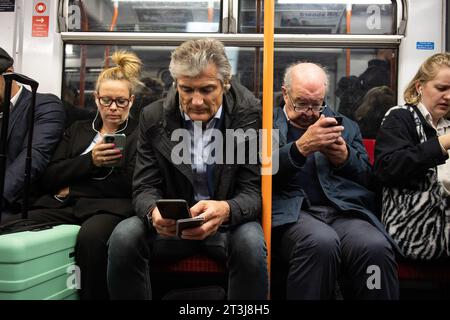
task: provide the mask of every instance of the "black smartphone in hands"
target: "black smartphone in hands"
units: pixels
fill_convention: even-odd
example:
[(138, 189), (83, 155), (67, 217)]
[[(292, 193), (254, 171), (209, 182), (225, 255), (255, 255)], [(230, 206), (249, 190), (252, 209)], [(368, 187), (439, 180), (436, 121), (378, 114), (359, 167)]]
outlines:
[(177, 220), (176, 225), (176, 233), (180, 238), (183, 230), (187, 229), (201, 226), (204, 222), (204, 217), (202, 216), (197, 216), (192, 218), (182, 219)]
[(334, 116), (333, 119), (334, 117), (337, 122), (337, 125), (340, 125), (338, 126), (342, 125), (343, 117), (341, 116)]
[(161, 199), (156, 201), (156, 205), (161, 215), (165, 219), (174, 219), (172, 220), (186, 219), (191, 217), (189, 207), (186, 200), (182, 199)]

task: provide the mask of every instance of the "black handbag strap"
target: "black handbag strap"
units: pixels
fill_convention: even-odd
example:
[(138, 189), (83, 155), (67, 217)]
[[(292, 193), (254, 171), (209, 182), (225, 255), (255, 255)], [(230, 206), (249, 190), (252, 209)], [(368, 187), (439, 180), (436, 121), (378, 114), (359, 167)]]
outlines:
[(24, 75), (16, 73), (5, 73), (1, 75), (5, 78), (5, 92), (2, 110), (3, 111), (2, 126), (0, 136), (0, 196), (1, 194), (0, 203), (0, 223), (1, 221), (1, 216), (3, 209), (3, 198), (5, 178), (6, 168), (6, 160), (7, 138), (9, 119), (12, 82), (14, 81), (31, 86), (32, 95), (31, 106), (28, 110), (28, 136), (27, 151), (25, 167), (24, 186), (21, 218), (26, 220), (27, 216), (29, 194), (31, 179), (32, 143), (34, 127), (34, 120), (37, 89), (39, 85), (38, 82)]

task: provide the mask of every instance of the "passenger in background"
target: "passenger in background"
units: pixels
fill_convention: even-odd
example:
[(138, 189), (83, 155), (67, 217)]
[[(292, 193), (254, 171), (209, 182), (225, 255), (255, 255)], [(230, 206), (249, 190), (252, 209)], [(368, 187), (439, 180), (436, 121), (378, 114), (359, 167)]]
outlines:
[(450, 147), (450, 121), (446, 116), (450, 110), (450, 53), (438, 53), (426, 59), (408, 85), (404, 93), (405, 105), (394, 107), (388, 111), (377, 136), (375, 151), (375, 166), (376, 174), (383, 186), (382, 199), (382, 219), (388, 231), (397, 242), (406, 257), (417, 259), (432, 259), (450, 256), (450, 163), (448, 151)]
[[(17, 213), (20, 209), (20, 202), (24, 187), (25, 162), (28, 136), (28, 116), (31, 103), (32, 93), (23, 86), (13, 81), (11, 93), (11, 103), (7, 137), (6, 170), (4, 190), (3, 198), (0, 201), (4, 202), (4, 207), (8, 212)], [(37, 93), (36, 100), (33, 140), (32, 145), (31, 182), (34, 183), (40, 178), (47, 166), (57, 145), (63, 134), (65, 122), (65, 114), (63, 106), (59, 98), (50, 94), (43, 94)], [(14, 61), (4, 49), (0, 48), (0, 105), (3, 105), (4, 101), (5, 80), (1, 74), (8, 72), (14, 72), (13, 63)], [(3, 116), (0, 112), (0, 133), (3, 123)]]
[[(130, 109), (133, 105), (135, 88), (139, 83), (141, 61), (134, 53), (119, 51), (112, 54), (112, 61), (117, 65), (102, 71), (98, 77), (94, 94), (97, 107), (97, 115), (94, 120), (77, 121), (66, 131), (43, 177), (43, 185), (48, 187), (48, 194), (38, 199), (29, 213), (29, 219), (41, 222), (55, 222), (63, 224), (76, 224), (81, 225), (75, 249), (75, 260), (81, 271), (81, 299), (108, 299), (106, 279), (107, 255), (107, 242), (112, 231), (119, 222), (133, 213), (131, 202), (131, 185), (136, 153), (137, 122), (129, 117)], [(107, 143), (104, 138), (105, 134), (126, 134), (126, 142), (123, 153), (112, 143)]]
[(288, 264), (287, 287), (287, 299), (333, 299), (336, 280), (342, 279), (344, 299), (398, 299), (398, 282), (393, 243), (375, 214), (375, 194), (369, 190), (372, 178), (371, 168), (357, 124), (344, 116), (341, 126), (334, 117), (341, 115), (322, 105), (328, 89), (328, 76), (323, 68), (314, 63), (298, 63), (287, 68), (282, 89), (285, 106), (274, 110), (274, 128), (279, 129), (280, 147), (274, 155), (279, 157), (279, 170), (274, 177), (272, 217), (273, 229), (273, 252)]
[(83, 106), (79, 106), (78, 99), (78, 92), (76, 88), (72, 86), (68, 86), (63, 89), (64, 95), (62, 99), (66, 113), (66, 128), (70, 127), (75, 121), (83, 120), (94, 119), (96, 112), (95, 108), (88, 109)]
[(362, 136), (367, 139), (375, 139), (377, 133), (380, 127), (381, 122), (387, 110), (396, 104), (395, 101), (395, 95), (392, 89), (386, 86), (381, 86), (370, 89), (363, 98), (361, 104), (355, 112), (354, 119), (358, 123)]
[[(217, 133), (228, 139), (233, 138), (225, 134), (226, 129), (259, 130), (261, 123), (259, 102), (248, 90), (231, 79), (231, 66), (222, 43), (212, 39), (186, 41), (173, 51), (169, 68), (175, 82), (165, 99), (157, 101), (144, 109), (140, 118), (137, 159), (133, 182), (133, 203), (137, 215), (120, 223), (111, 235), (109, 247), (108, 284), (112, 299), (153, 299), (149, 270), (156, 261), (177, 261), (200, 252), (227, 263), (229, 279), (228, 284), (228, 299), (266, 299), (268, 293), (267, 254), (262, 230), (259, 220), (261, 212), (261, 201), (259, 167), (258, 163), (250, 163), (247, 151), (244, 163), (234, 161), (225, 165), (222, 160), (230, 158), (229, 149), (217, 144)], [(176, 237), (176, 222), (172, 219), (163, 218), (156, 205), (156, 200), (165, 199), (185, 199), (189, 205), (191, 215), (204, 217), (204, 225), (184, 230), (180, 239)], [(183, 147), (183, 159), (178, 159), (175, 147)], [(183, 135), (182, 141), (177, 143), (171, 133)], [(215, 158), (215, 153), (224, 150), (223, 158)]]
[(359, 75), (359, 80), (361, 84), (361, 88), (364, 94), (368, 92), (372, 88), (382, 86), (391, 86), (391, 61), (393, 58), (394, 50), (387, 48), (381, 48), (376, 50), (376, 57), (368, 62), (367, 69), (363, 73)]
[(130, 114), (133, 118), (138, 119), (144, 107), (162, 98), (163, 99), (164, 87), (162, 82), (149, 77), (146, 77), (141, 79), (143, 86), (141, 87), (137, 97), (136, 98), (135, 105)]
[(343, 77), (339, 80), (336, 91), (336, 96), (340, 98), (339, 108), (338, 111), (355, 121), (354, 114), (356, 110), (361, 104), (364, 96), (371, 88), (382, 86), (391, 86), (391, 61), (393, 57), (393, 49), (377, 49), (376, 57), (368, 62), (368, 66), (366, 70), (358, 76)]

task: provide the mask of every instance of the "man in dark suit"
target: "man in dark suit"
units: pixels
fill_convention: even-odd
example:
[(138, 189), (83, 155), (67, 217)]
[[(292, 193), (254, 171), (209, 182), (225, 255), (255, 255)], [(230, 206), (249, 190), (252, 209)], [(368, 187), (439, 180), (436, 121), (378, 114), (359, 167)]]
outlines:
[[(228, 298), (233, 299), (266, 299), (268, 291), (268, 279), (264, 238), (259, 219), (261, 211), (261, 202), (259, 168), (257, 162), (251, 163), (248, 152), (245, 162), (237, 162), (236, 147), (231, 150), (225, 140), (232, 129), (252, 130), (256, 132), (260, 127), (260, 102), (245, 88), (231, 80), (231, 67), (221, 42), (210, 39), (186, 41), (172, 53), (170, 70), (175, 83), (167, 97), (146, 107), (141, 114), (136, 164), (133, 185), (133, 203), (137, 215), (122, 222), (117, 226), (109, 241), (108, 285), (111, 299), (152, 299), (149, 268), (154, 261), (182, 259), (198, 252), (203, 252), (218, 260), (226, 261), (229, 271)], [(203, 216), (204, 222), (201, 226), (183, 230), (181, 238), (176, 237), (176, 221), (163, 217), (156, 205), (156, 200), (163, 199), (185, 199), (189, 205), (191, 216)], [(180, 146), (184, 148), (181, 156), (177, 151)], [(223, 162), (232, 153), (232, 161)], [(177, 137), (183, 136), (181, 143), (176, 143)], [(215, 144), (223, 138), (222, 145)]]
[(299, 63), (289, 67), (285, 74), (283, 88), (284, 107), (274, 109), (274, 126), (280, 132), (280, 148), (273, 156), (279, 156), (279, 169), (273, 180), (272, 239), (274, 256), (278, 255), (288, 266), (286, 295), (288, 299), (330, 299), (334, 297), (336, 280), (340, 280), (345, 298), (358, 299), (398, 299), (398, 282), (394, 251), (399, 249), (376, 217), (375, 195), (371, 190), (372, 172), (357, 124), (344, 116), (340, 125), (335, 116), (342, 116), (323, 104), (328, 88), (328, 76), (323, 68), (313, 63)]
[[(5, 186), (2, 201), (4, 202), (6, 209), (13, 212), (18, 210), (19, 202), (24, 186), (25, 161), (28, 132), (28, 112), (31, 105), (31, 92), (24, 87), (13, 81), (11, 91), (11, 101), (7, 137), (6, 171), (5, 178)], [(62, 103), (56, 96), (49, 94), (37, 94), (34, 124), (31, 176), (31, 182), (36, 182), (46, 168), (59, 140), (62, 136), (65, 124), (65, 112)], [(6, 51), (0, 48), (0, 74), (14, 71), (13, 66), (13, 60)], [(4, 77), (0, 75), (0, 104), (2, 105), (4, 101), (4, 96), (5, 82)]]

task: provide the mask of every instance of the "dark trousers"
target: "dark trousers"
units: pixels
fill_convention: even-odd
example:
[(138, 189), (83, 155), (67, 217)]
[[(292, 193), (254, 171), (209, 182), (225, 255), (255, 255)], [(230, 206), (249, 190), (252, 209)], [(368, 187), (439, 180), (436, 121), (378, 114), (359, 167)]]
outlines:
[(81, 226), (77, 238), (75, 250), (75, 255), (76, 265), (80, 268), (81, 274), (81, 284), (80, 297), (87, 300), (94, 299), (109, 299), (106, 280), (107, 264), (107, 243), (110, 236), (115, 227), (123, 218), (112, 214), (104, 213), (81, 218), (75, 216), (71, 207), (66, 208), (50, 209), (37, 209), (29, 212), (29, 219), (45, 222), (51, 221), (63, 224), (76, 224)]
[(109, 243), (108, 282), (111, 299), (152, 299), (152, 292), (150, 278), (150, 269), (153, 261), (176, 261), (200, 252), (204, 253), (215, 259), (226, 261), (228, 269), (228, 299), (266, 299), (268, 292), (268, 273), (266, 260), (267, 254), (261, 225), (256, 222), (249, 222), (238, 226), (228, 233), (218, 232), (214, 235), (202, 241), (185, 240), (174, 237), (162, 237), (150, 231), (140, 218), (135, 216), (122, 221), (116, 228), (111, 236)]
[(320, 219), (307, 212), (302, 211), (297, 223), (275, 228), (273, 232), (273, 250), (277, 251), (283, 261), (288, 264), (288, 271), (286, 289), (286, 299), (332, 299), (335, 291), (335, 285), (338, 280), (343, 286), (342, 290), (345, 299), (398, 299), (399, 287), (396, 262), (394, 253), (386, 237), (377, 229), (368, 222), (354, 216), (337, 215), (331, 219)]

